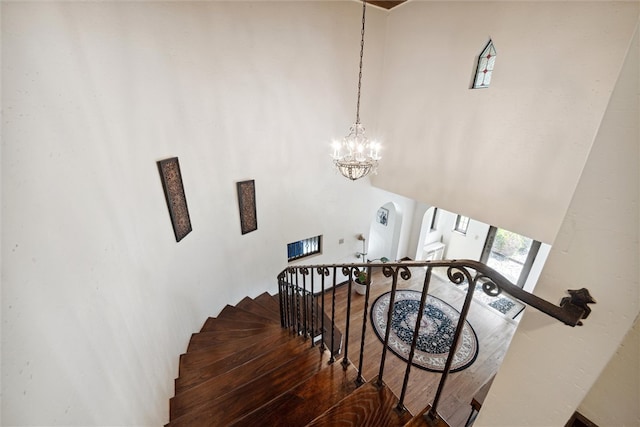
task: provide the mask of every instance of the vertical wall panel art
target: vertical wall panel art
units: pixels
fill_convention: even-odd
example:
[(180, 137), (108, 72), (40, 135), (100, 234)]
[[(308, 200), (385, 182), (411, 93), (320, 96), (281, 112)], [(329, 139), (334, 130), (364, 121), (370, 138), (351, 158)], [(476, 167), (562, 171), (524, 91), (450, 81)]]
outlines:
[(168, 207), (171, 219), (176, 240), (178, 242), (188, 234), (192, 229), (186, 199), (178, 160), (177, 156), (163, 160), (157, 162)]
[(242, 235), (257, 230), (256, 202), (255, 193), (255, 181), (253, 180), (237, 182), (237, 188), (239, 209)]

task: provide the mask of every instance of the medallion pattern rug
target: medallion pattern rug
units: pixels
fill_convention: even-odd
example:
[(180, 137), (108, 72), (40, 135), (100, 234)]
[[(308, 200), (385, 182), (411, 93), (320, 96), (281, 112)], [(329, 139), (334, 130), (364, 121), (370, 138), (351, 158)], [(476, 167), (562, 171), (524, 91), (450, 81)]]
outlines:
[[(420, 327), (416, 349), (413, 360), (413, 365), (422, 369), (438, 372), (442, 372), (446, 363), (449, 348), (453, 340), (460, 313), (450, 305), (436, 297), (428, 294)], [(389, 349), (399, 357), (406, 361), (409, 355), (416, 323), (420, 303), (421, 293), (413, 290), (400, 290), (396, 293), (389, 339)], [(476, 359), (478, 352), (478, 341), (475, 331), (466, 320), (450, 372), (457, 372), (470, 366)], [(371, 308), (371, 322), (378, 338), (384, 343), (390, 298), (390, 291), (378, 297)]]

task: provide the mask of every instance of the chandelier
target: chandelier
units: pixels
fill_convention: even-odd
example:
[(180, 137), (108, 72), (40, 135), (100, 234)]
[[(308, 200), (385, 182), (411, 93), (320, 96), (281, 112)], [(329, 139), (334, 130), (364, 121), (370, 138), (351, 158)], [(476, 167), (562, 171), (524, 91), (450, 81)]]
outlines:
[(366, 1), (363, 0), (361, 37), (360, 50), (359, 74), (357, 95), (356, 118), (355, 123), (350, 127), (348, 135), (341, 140), (334, 141), (332, 145), (333, 149), (332, 157), (335, 167), (343, 176), (352, 180), (356, 180), (364, 177), (371, 173), (377, 174), (378, 161), (381, 158), (379, 154), (380, 148), (380, 144), (374, 141), (369, 141), (365, 134), (365, 128), (360, 122), (360, 105), (363, 59), (364, 45), (365, 23)]

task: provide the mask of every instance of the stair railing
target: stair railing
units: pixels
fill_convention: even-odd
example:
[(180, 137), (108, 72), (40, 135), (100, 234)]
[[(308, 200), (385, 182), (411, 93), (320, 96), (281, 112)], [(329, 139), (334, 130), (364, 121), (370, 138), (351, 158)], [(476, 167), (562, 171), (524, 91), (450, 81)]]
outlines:
[[(353, 282), (366, 269), (367, 275), (360, 341), (358, 375), (356, 381), (359, 385), (365, 382), (362, 376), (364, 355), (364, 347), (368, 316), (372, 268), (381, 268), (383, 275), (392, 281), (384, 342), (377, 379), (377, 386), (383, 386), (384, 368), (399, 278), (407, 282), (418, 268), (425, 273), (416, 325), (420, 325), (429, 289), (433, 268), (445, 268), (449, 281), (455, 285), (468, 284), (467, 291), (446, 361), (433, 402), (424, 417), (428, 425), (437, 425), (442, 419), (437, 410), (454, 358), (456, 349), (458, 345), (477, 285), (488, 295), (497, 296), (502, 292), (570, 326), (580, 326), (591, 310), (586, 304), (595, 303), (587, 289), (568, 290), (569, 296), (563, 298), (558, 306), (521, 289), (492, 268), (477, 261), (467, 260), (440, 260), (429, 261), (380, 262), (322, 265), (290, 266), (278, 275), (282, 327), (290, 329), (297, 334), (310, 339), (313, 347), (319, 339), (321, 352), (328, 348), (332, 351), (329, 363), (335, 362), (335, 355), (340, 353), (340, 347), (336, 348), (336, 337), (337, 329), (335, 323), (336, 299), (336, 288), (346, 282), (347, 294), (345, 329), (342, 353), (342, 364), (346, 370), (349, 363), (349, 341)], [(404, 404), (411, 369), (418, 339), (418, 328), (415, 326), (405, 372), (397, 410), (406, 411)], [(327, 291), (327, 282), (331, 282), (331, 316), (327, 325), (325, 311), (325, 295)], [(314, 277), (320, 278), (320, 289), (316, 291)]]

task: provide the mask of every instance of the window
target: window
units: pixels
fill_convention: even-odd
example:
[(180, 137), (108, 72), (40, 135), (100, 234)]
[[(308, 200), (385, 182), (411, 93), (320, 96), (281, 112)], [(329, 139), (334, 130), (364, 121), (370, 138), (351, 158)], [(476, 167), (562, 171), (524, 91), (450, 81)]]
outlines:
[(456, 221), (454, 229), (454, 231), (461, 233), (466, 235), (469, 223), (469, 217), (458, 215)]
[(436, 231), (437, 229), (437, 225), (438, 207), (434, 208), (430, 226), (430, 231)]
[(287, 244), (288, 258), (288, 262), (295, 260), (303, 258), (312, 255), (321, 253), (321, 236), (317, 236)]
[(493, 268), (519, 287), (523, 287), (526, 281), (541, 244), (537, 241), (503, 229), (491, 226), (487, 238), (483, 252), (479, 261)]
[(479, 57), (474, 81), (473, 88), (488, 88), (491, 80), (492, 73), (494, 68), (496, 56), (496, 51), (492, 41), (490, 39), (488, 43), (485, 47)]

